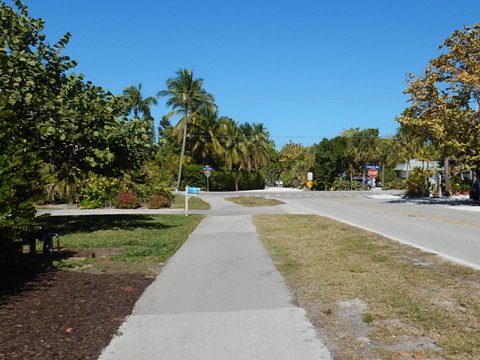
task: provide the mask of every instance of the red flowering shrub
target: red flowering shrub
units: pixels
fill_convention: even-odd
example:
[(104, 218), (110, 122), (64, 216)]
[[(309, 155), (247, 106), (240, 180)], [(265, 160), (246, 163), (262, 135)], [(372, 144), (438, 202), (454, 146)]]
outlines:
[(113, 204), (115, 208), (126, 209), (134, 209), (140, 207), (141, 203), (140, 199), (134, 194), (125, 192), (120, 194), (113, 199)]
[(171, 203), (171, 200), (168, 196), (158, 194), (156, 195), (151, 196), (148, 206), (151, 209), (156, 209), (170, 207)]

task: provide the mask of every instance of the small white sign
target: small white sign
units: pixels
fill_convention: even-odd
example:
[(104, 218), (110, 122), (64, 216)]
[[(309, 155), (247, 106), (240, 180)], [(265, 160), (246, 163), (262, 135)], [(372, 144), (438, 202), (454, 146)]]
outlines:
[(307, 175), (307, 180), (313, 180), (313, 172), (308, 172)]

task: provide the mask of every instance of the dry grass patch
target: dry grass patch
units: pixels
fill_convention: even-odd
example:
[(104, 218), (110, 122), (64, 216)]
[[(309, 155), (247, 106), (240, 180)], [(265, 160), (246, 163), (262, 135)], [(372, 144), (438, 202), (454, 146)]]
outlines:
[(279, 200), (266, 198), (258, 196), (242, 196), (238, 197), (232, 197), (226, 198), (224, 199), (246, 207), (253, 207), (272, 206), (284, 204), (285, 203)]
[(300, 306), (306, 309), (310, 317), (336, 358), (341, 359), (396, 359), (415, 356), (426, 359), (480, 359), (480, 272), (444, 261), (438, 257), (387, 239), (381, 236), (328, 219), (312, 215), (259, 215), (254, 217), (254, 222), (264, 243), (295, 295)]

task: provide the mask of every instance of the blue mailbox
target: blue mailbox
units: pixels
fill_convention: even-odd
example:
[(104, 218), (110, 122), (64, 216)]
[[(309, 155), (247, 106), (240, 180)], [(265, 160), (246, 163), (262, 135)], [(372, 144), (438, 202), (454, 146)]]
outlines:
[(187, 187), (187, 194), (190, 195), (196, 195), (200, 194), (200, 188), (198, 187)]

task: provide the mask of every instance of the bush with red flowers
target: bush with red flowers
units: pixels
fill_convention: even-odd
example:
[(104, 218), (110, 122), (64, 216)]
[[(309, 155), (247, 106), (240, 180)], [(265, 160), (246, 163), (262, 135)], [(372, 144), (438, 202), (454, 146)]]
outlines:
[(137, 208), (141, 206), (141, 202), (139, 198), (134, 194), (126, 192), (123, 192), (116, 196), (113, 200), (113, 204), (115, 208), (124, 209), (133, 209)]

